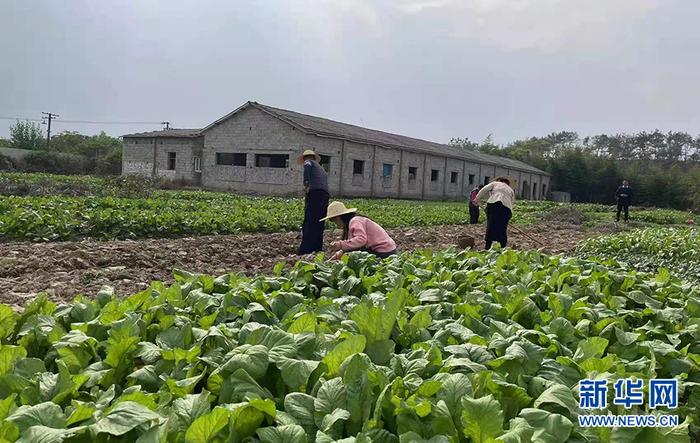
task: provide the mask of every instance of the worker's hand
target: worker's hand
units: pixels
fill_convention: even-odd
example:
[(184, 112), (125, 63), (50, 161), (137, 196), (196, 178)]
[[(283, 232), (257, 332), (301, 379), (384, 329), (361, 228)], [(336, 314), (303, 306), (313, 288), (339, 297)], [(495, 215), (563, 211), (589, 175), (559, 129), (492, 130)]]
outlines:
[(343, 252), (344, 251), (340, 250), (333, 255), (331, 259), (334, 260), (340, 260), (343, 254)]
[(338, 241), (332, 241), (330, 245), (332, 249), (340, 249), (340, 242)]

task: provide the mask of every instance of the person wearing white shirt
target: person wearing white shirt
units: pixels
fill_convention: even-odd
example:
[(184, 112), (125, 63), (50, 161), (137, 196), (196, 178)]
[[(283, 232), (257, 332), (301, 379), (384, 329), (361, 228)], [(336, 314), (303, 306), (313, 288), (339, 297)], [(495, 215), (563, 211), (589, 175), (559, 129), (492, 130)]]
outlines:
[(485, 241), (487, 250), (491, 248), (493, 242), (496, 241), (500, 243), (502, 247), (506, 247), (507, 243), (507, 230), (508, 224), (512, 216), (512, 209), (515, 198), (515, 194), (511, 186), (510, 179), (503, 177), (499, 177), (482, 188), (477, 195), (476, 199), (480, 206), (486, 203), (486, 213), (487, 217)]

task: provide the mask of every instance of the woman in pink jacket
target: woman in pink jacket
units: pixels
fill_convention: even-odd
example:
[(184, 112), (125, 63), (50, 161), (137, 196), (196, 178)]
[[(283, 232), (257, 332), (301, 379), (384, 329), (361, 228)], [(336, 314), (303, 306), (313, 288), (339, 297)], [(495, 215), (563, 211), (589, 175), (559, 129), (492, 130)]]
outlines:
[(320, 221), (330, 220), (343, 230), (343, 240), (331, 242), (331, 247), (337, 251), (332, 258), (339, 258), (343, 252), (358, 251), (363, 251), (371, 253), (381, 258), (389, 257), (397, 252), (397, 248), (394, 241), (380, 225), (368, 218), (357, 214), (357, 208), (347, 208), (342, 202), (334, 201), (328, 206), (327, 216)]

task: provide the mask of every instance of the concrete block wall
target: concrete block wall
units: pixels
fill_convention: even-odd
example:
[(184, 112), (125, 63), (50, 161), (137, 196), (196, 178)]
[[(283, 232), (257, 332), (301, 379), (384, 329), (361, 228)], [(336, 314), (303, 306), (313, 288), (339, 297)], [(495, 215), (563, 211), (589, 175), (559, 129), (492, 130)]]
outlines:
[[(465, 194), (464, 183), (464, 175), (465, 163), (463, 160), (448, 158), (446, 162), (446, 167), (444, 179), (445, 187), (445, 196), (448, 198), (459, 199), (469, 194)], [(452, 181), (453, 173), (456, 174), (455, 182)]]
[[(374, 146), (345, 141), (344, 146), (343, 166), (341, 171), (342, 189), (342, 195), (347, 196), (357, 196), (368, 197), (372, 195), (374, 170), (373, 166)], [(353, 164), (355, 160), (364, 162), (362, 174), (354, 174)]]
[[(376, 147), (374, 153), (375, 158), (373, 172), (373, 195), (376, 196), (398, 198), (400, 193), (399, 191), (400, 171), (405, 167), (401, 163), (401, 152), (395, 149), (389, 149)], [(392, 171), (391, 175), (386, 177), (383, 175), (385, 164), (392, 165)]]
[(122, 174), (127, 175), (136, 175), (153, 176), (154, 148), (154, 138), (125, 138), (123, 142), (122, 161)]
[[(155, 171), (156, 176), (175, 181), (182, 181), (188, 184), (198, 185), (202, 174), (194, 172), (194, 157), (201, 155), (202, 139), (180, 138), (129, 138), (125, 139), (123, 144), (122, 173), (126, 175), (138, 175), (153, 176)], [(170, 152), (176, 152), (176, 159), (175, 170), (168, 170), (168, 160)], [(154, 157), (154, 148), (156, 153)]]
[[(194, 173), (194, 158), (197, 151), (195, 144), (192, 139), (186, 138), (160, 138), (156, 140), (156, 175), (174, 181), (183, 181), (190, 184), (198, 184), (199, 180), (199, 175)], [(169, 155), (170, 152), (175, 152), (175, 170), (168, 169)]]
[[(214, 189), (277, 195), (299, 195), (303, 189), (303, 166), (296, 163), (297, 157), (306, 149), (312, 149), (322, 155), (331, 156), (331, 169), (329, 175), (329, 189), (332, 194), (338, 194), (340, 189), (340, 157), (343, 141), (311, 136), (276, 118), (256, 108), (249, 107), (223, 122), (205, 131), (202, 158), (203, 175), (202, 180), (203, 186)], [(289, 168), (255, 167), (255, 154), (280, 154), (289, 155)], [(247, 153), (246, 167), (216, 165), (216, 152), (229, 153)]]
[[(400, 198), (419, 199), (422, 197), (423, 187), (425, 176), (425, 169), (424, 165), (425, 155), (406, 151), (404, 151), (402, 155), (403, 159), (400, 173), (401, 175), (400, 182), (401, 180)], [(411, 168), (416, 168), (415, 175), (414, 177), (409, 174)]]
[[(426, 155), (424, 175), (424, 182), (425, 184), (423, 197), (427, 199), (438, 199), (444, 197), (445, 165), (446, 161), (445, 157)], [(432, 171), (437, 169), (438, 173), (437, 180), (433, 181), (432, 178)]]

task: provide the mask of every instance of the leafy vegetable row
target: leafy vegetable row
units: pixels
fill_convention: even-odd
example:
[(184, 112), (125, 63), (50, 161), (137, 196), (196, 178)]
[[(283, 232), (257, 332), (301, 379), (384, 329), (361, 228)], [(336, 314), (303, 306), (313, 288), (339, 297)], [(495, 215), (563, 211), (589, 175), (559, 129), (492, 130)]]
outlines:
[(667, 268), (686, 279), (700, 284), (700, 232), (695, 228), (649, 228), (640, 230), (589, 239), (581, 243), (578, 248), (578, 254), (586, 256), (614, 257), (618, 260), (627, 262), (637, 268), (646, 271), (655, 271), (662, 267)]
[[(149, 289), (122, 299), (105, 287), (94, 299), (80, 296), (70, 304), (56, 306), (42, 296), (18, 314), (0, 305), (0, 437), (8, 441), (271, 442), (609, 442), (687, 442), (695, 435), (700, 399), (700, 289), (682, 283), (663, 270), (656, 275), (636, 273), (610, 261), (607, 265), (579, 259), (508, 250), (501, 252), (452, 252), (407, 254), (384, 261), (361, 253), (348, 254), (341, 262), (298, 263), (292, 268), (276, 267), (274, 277), (212, 276), (176, 273), (176, 283), (169, 287), (154, 282)], [(685, 421), (676, 429), (582, 429), (577, 426), (578, 404), (575, 390), (580, 378), (614, 379), (631, 376), (645, 378), (681, 378), (681, 407), (675, 411)]]

